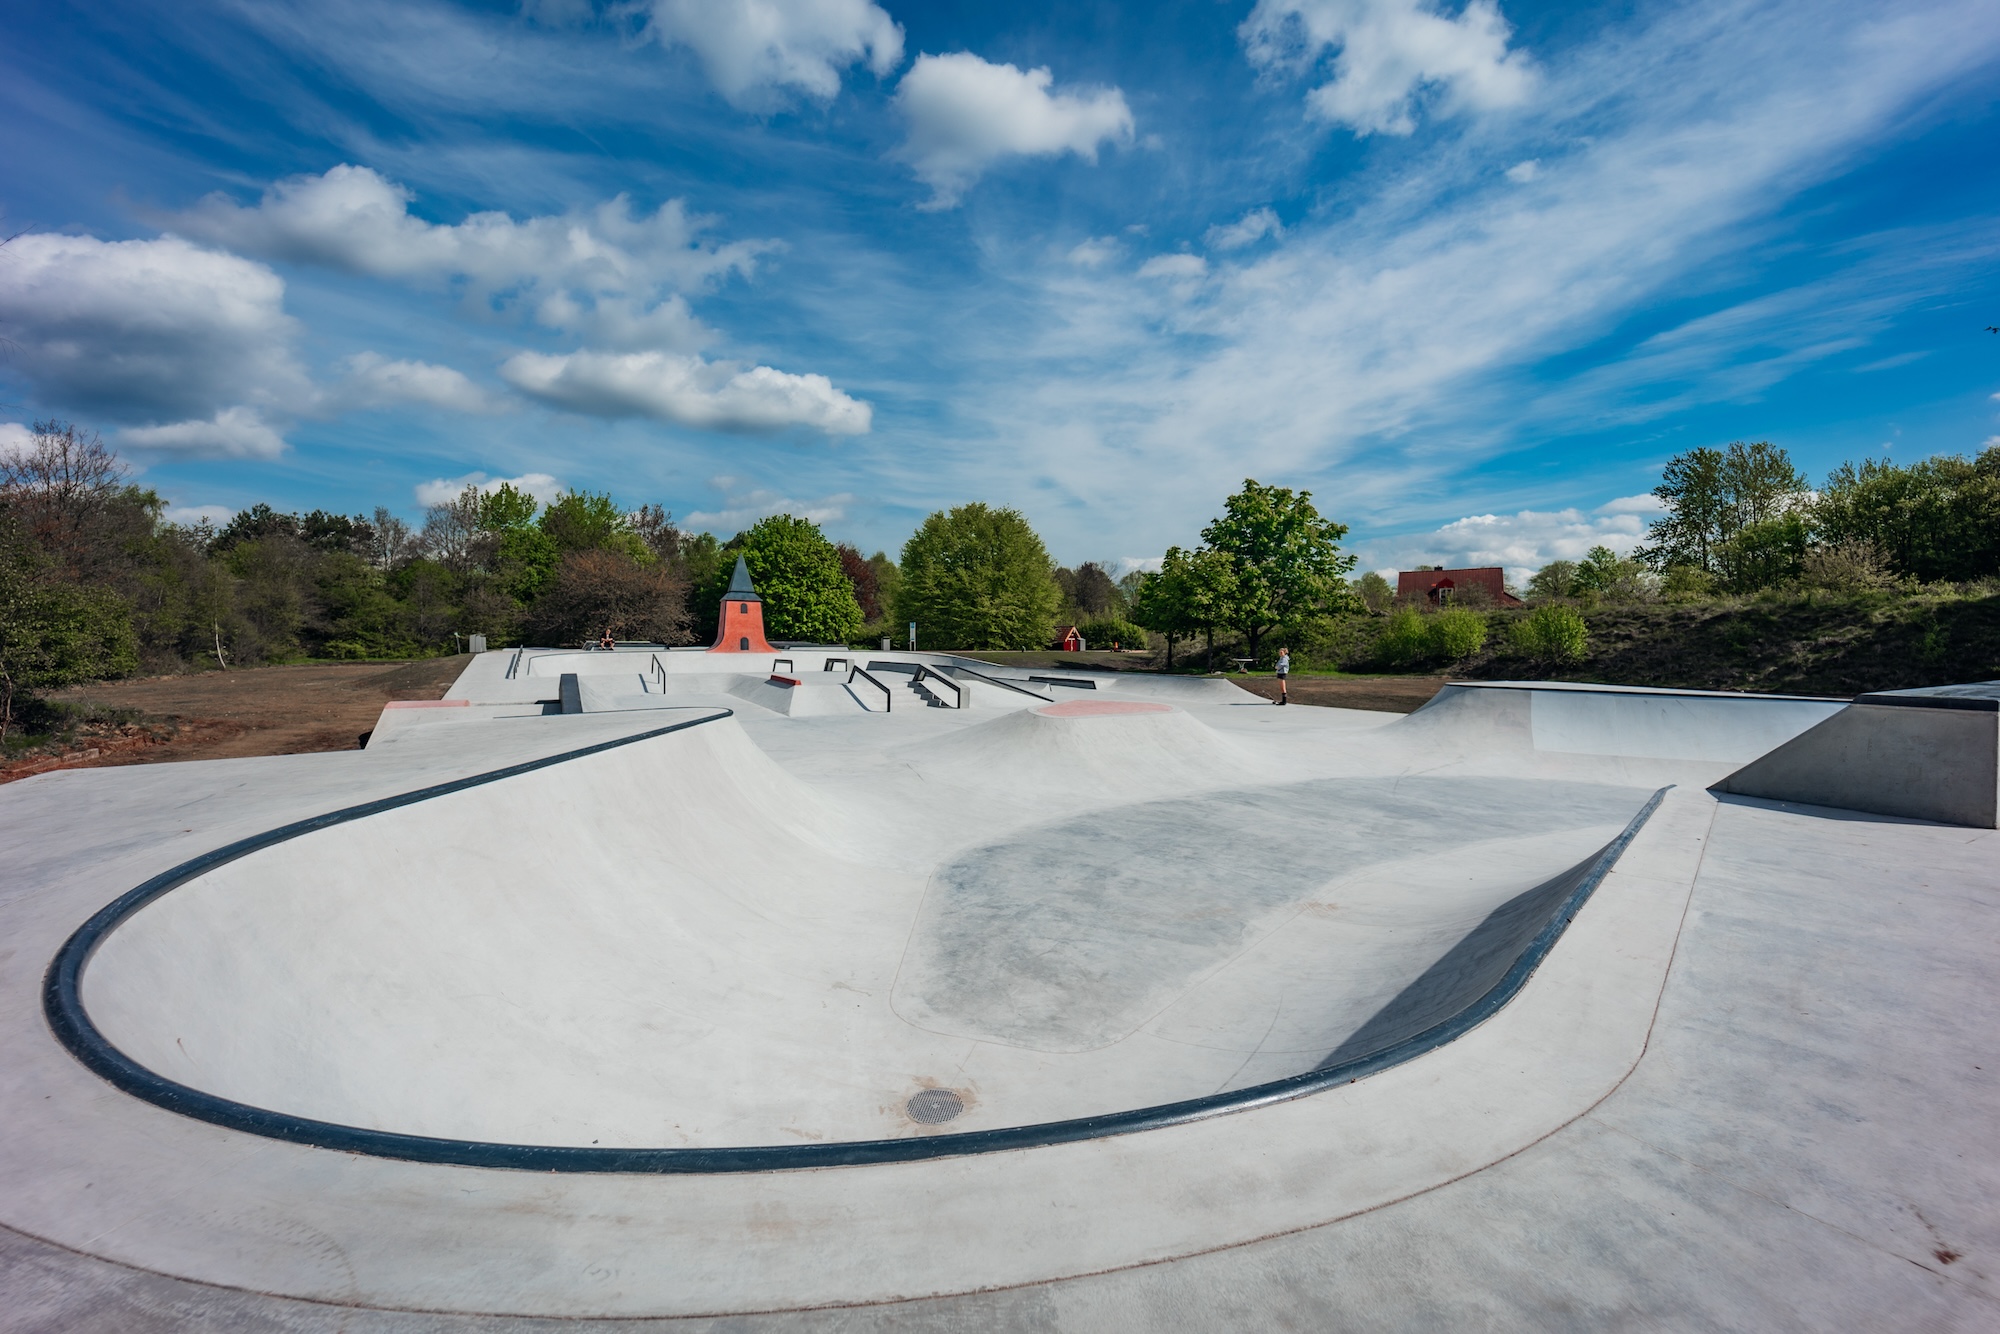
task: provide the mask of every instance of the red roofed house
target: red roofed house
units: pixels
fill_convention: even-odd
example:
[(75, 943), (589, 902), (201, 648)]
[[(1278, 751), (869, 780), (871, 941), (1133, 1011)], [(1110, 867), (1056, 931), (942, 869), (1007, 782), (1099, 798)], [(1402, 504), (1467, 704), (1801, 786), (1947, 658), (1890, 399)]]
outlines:
[(1503, 571), (1499, 566), (1463, 569), (1432, 568), (1398, 573), (1397, 599), (1406, 603), (1425, 601), (1438, 606), (1446, 605), (1473, 589), (1483, 590), (1494, 606), (1517, 607), (1525, 604), (1506, 590)]
[(1073, 625), (1058, 627), (1057, 638), (1054, 646), (1058, 651), (1073, 652), (1082, 650), (1083, 644), (1078, 628)]

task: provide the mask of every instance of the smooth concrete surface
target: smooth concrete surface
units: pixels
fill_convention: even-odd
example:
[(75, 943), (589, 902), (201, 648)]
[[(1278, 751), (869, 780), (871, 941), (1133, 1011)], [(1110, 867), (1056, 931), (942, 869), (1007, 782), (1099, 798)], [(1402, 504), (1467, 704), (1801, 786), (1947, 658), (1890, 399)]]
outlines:
[[(1923, 707), (1924, 694), (1908, 692), (1896, 704), (1858, 702), (1722, 780), (1716, 787), (1721, 792), (1992, 829), (2000, 815), (2000, 713), (1956, 707)], [(1983, 699), (1988, 696), (1947, 696), (1946, 700)]]
[(1118, 1138), (874, 1167), (716, 1176), (568, 1176), (432, 1166), (287, 1145), (175, 1116), (103, 1085), (53, 1042), (39, 1014), (40, 971), (75, 924), (137, 882), (202, 850), (300, 816), (661, 725), (668, 701), (565, 717), (505, 716), (508, 653), (491, 676), (355, 754), (50, 774), (0, 792), (0, 837), (18, 849), (0, 915), (0, 1328), (504, 1329), (520, 1320), (681, 1317), (717, 1328), (1985, 1328), (1994, 1325), (1993, 1055), (1994, 833), (1709, 795), (1725, 760), (1537, 750), (1531, 717), (1373, 716), (1272, 706), (1174, 682), (1106, 683), (1096, 697), (1170, 701), (1169, 711), (1077, 717), (974, 707), (788, 717), (723, 692), (673, 691), (670, 707), (739, 716), (299, 838), (200, 879), (132, 918), (85, 976), (92, 1013), (166, 1074), (382, 1116), (639, 1137), (676, 1118), (716, 1143), (865, 1132), (927, 1086), (966, 1094), (953, 1130), (1218, 1073), (1212, 1087), (1243, 1087), (1404, 1031), (1489, 973), (1559, 878), (1660, 785), (1677, 784), (1513, 1003), (1445, 1048), (1328, 1092)]

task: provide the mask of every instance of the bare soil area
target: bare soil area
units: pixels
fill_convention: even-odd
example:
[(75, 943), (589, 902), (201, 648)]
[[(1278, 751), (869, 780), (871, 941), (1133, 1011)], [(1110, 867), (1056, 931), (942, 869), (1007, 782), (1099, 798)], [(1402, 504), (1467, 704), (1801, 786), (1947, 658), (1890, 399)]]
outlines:
[[(1292, 704), (1403, 713), (1408, 714), (1423, 706), (1441, 690), (1448, 678), (1439, 676), (1330, 677), (1293, 675), (1289, 680), (1289, 698)], [(1279, 694), (1275, 676), (1228, 676), (1232, 684), (1274, 701)]]
[(372, 729), (386, 701), (440, 699), (470, 660), (469, 654), (401, 663), (301, 664), (94, 683), (54, 695), (58, 702), (138, 715), (116, 723), (84, 723), (66, 746), (44, 754), (24, 756), (0, 768), (2, 782), (57, 768), (306, 753), (357, 748), (360, 735)]

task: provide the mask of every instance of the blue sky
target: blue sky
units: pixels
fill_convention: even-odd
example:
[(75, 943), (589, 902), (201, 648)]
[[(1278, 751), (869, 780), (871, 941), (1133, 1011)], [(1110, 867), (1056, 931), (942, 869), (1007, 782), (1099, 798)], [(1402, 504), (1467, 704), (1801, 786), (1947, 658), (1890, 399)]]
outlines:
[(1630, 547), (1669, 454), (1740, 437), (1778, 441), (1816, 478), (1846, 458), (1975, 452), (2000, 431), (2000, 137), (2000, 10), (1987, 0), (1575, 5), (1410, 0), (914, 5), (866, 0), (539, 0), (519, 5), (387, 0), (59, 4), (25, 0), (0, 43), (0, 208), (15, 239), (0, 251), (0, 448), (46, 414), (97, 427), (184, 516), (253, 504), (406, 513), (466, 480), (605, 490), (726, 535), (769, 511), (808, 514), (837, 539), (895, 550), (926, 512), (972, 499), (1020, 507), (1062, 560), (1142, 561), (1191, 541), (1243, 477), (1311, 489), (1373, 568), (1472, 561), (1525, 570), (1601, 541)]

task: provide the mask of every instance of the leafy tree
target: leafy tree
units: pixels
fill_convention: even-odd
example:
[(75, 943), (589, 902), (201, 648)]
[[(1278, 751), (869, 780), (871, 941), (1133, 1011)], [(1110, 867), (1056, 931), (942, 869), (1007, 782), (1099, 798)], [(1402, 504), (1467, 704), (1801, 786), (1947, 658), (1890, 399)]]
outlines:
[(931, 514), (903, 547), (899, 566), (901, 578), (893, 602), (898, 620), (918, 623), (920, 643), (942, 648), (1031, 649), (1045, 646), (1062, 599), (1045, 546), (1019, 512), (975, 503)]
[(1125, 608), (1121, 592), (1100, 563), (1088, 560), (1073, 570), (1058, 567), (1054, 576), (1068, 603), (1079, 615), (1079, 619), (1122, 618)]
[(1573, 567), (1570, 596), (1611, 601), (1634, 601), (1648, 594), (1645, 566), (1637, 560), (1620, 557), (1608, 547), (1598, 545), (1590, 549), (1583, 561)]
[(1405, 668), (1416, 664), (1431, 653), (1432, 645), (1423, 614), (1407, 606), (1391, 612), (1377, 637), (1374, 653), (1379, 661), (1393, 668)]
[(1394, 589), (1380, 573), (1372, 570), (1363, 573), (1353, 584), (1353, 591), (1357, 599), (1368, 611), (1379, 614), (1387, 611), (1395, 599)]
[(477, 521), (479, 530), (495, 533), (526, 528), (534, 519), (539, 507), (539, 501), (532, 495), (504, 482), (493, 490), (480, 497)]
[(527, 632), (540, 643), (577, 644), (596, 639), (607, 627), (614, 636), (672, 644), (685, 642), (687, 622), (685, 588), (677, 571), (656, 560), (642, 564), (621, 550), (585, 549), (565, 553), (548, 590), (529, 611)]
[(1746, 593), (1791, 583), (1799, 578), (1811, 535), (1803, 517), (1795, 512), (1740, 526), (1715, 552), (1718, 577), (1731, 592)]
[(1721, 450), (1703, 446), (1670, 459), (1654, 494), (1666, 504), (1667, 515), (1649, 525), (1648, 545), (1634, 555), (1655, 569), (1684, 564), (1720, 575), (1720, 549), (1740, 528), (1769, 521), (1802, 504), (1808, 491), (1806, 479), (1793, 465), (1786, 451), (1767, 442), (1737, 442)]
[(1426, 638), (1433, 655), (1448, 662), (1459, 662), (1474, 655), (1484, 647), (1488, 634), (1486, 618), (1477, 612), (1467, 608), (1447, 607), (1427, 617)]
[(1830, 474), (1813, 507), (1812, 522), (1822, 540), (1829, 544), (1864, 543), (1878, 550), (1892, 572), (1925, 582), (1966, 581), (2000, 574), (2000, 446), (1994, 446), (1970, 461), (1961, 456), (1938, 456), (1905, 466), (1875, 460), (1843, 464)]
[(1145, 649), (1148, 645), (1147, 633), (1144, 627), (1121, 619), (1105, 618), (1084, 623), (1078, 626), (1079, 633), (1089, 647), (1097, 649)]
[(837, 548), (843, 571), (849, 582), (855, 599), (860, 609), (864, 625), (881, 621), (886, 608), (881, 591), (879, 575), (876, 566), (850, 544), (840, 544)]
[(1559, 559), (1547, 563), (1529, 579), (1526, 591), (1528, 600), (1537, 602), (1569, 599), (1577, 594), (1578, 567), (1575, 562)]
[(1263, 485), (1246, 478), (1243, 490), (1225, 501), (1224, 514), (1202, 531), (1204, 545), (1228, 558), (1234, 580), (1224, 620), (1244, 635), (1251, 656), (1256, 657), (1262, 636), (1272, 628), (1345, 603), (1351, 595), (1344, 581), (1356, 558), (1340, 553), (1339, 542), (1347, 533), (1347, 526), (1322, 518), (1311, 502), (1311, 493)]
[(1159, 571), (1144, 573), (1138, 583), (1133, 601), (1133, 617), (1139, 625), (1162, 635), (1166, 641), (1166, 667), (1172, 670), (1175, 640), (1195, 633), (1200, 627), (1196, 620), (1189, 556), (1181, 547), (1169, 547)]
[(633, 527), (629, 516), (617, 506), (609, 495), (583, 492), (566, 492), (544, 510), (536, 523), (562, 553), (587, 550), (609, 550), (622, 552), (639, 564), (658, 559)]
[(811, 521), (783, 514), (766, 517), (722, 547), (726, 561), (717, 561), (706, 585), (695, 595), (706, 603), (719, 605), (738, 554), (744, 559), (763, 602), (764, 626), (768, 638), (844, 644), (859, 633), (864, 618), (838, 550)]
[(423, 549), (430, 558), (456, 575), (466, 575), (481, 563), (485, 550), (480, 540), (484, 530), (481, 522), (484, 500), (476, 486), (468, 485), (455, 498), (427, 507), (422, 534)]
[(4, 741), (19, 701), (48, 690), (95, 678), (128, 674), (137, 668), (136, 643), (125, 603), (112, 591), (44, 577), (50, 572), (38, 568), (34, 554), (17, 532), (5, 534), (0, 549), (0, 743)]

